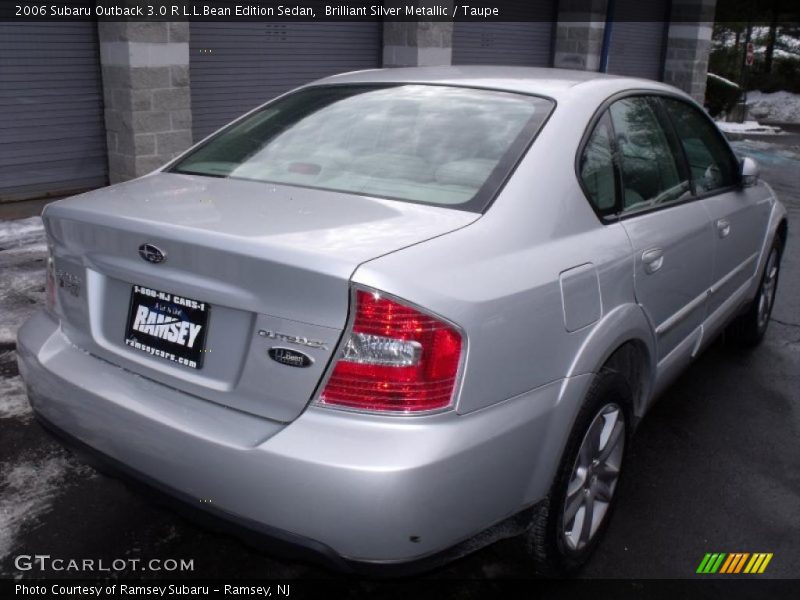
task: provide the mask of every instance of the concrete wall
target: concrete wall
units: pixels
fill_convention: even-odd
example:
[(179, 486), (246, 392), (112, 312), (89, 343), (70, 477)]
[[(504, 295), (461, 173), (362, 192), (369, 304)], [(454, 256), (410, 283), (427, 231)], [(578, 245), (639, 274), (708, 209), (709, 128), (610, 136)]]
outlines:
[[(436, 22), (385, 21), (383, 35), (383, 67), (437, 66), (452, 64), (452, 43), (453, 21)], [(402, 8), (407, 4), (422, 7), (428, 5), (442, 5), (442, 2), (431, 2), (424, 0), (384, 0), (385, 7)], [(444, 2), (452, 8), (453, 3)]]
[(671, 17), (672, 21), (669, 28), (664, 73), (664, 82), (682, 89), (694, 97), (701, 104), (704, 99), (708, 64), (710, 52), (716, 0), (673, 0)]
[(110, 22), (100, 21), (98, 26), (104, 95), (110, 182), (114, 183), (143, 175), (160, 166), (192, 144), (189, 69), (189, 22)]
[(558, 7), (555, 48), (553, 66), (560, 68), (596, 71), (600, 69), (600, 64), (607, 8), (607, 0), (560, 0)]

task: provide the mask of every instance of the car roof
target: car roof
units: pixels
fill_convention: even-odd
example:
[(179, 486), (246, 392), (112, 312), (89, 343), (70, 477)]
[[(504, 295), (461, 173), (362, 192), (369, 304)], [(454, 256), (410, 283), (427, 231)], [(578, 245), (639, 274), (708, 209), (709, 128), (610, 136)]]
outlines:
[(577, 93), (589, 93), (594, 89), (604, 95), (630, 89), (658, 90), (683, 93), (673, 87), (651, 80), (613, 75), (589, 71), (549, 68), (480, 65), (476, 66), (450, 66), (377, 69), (358, 71), (336, 75), (314, 82), (310, 85), (331, 84), (386, 83), (423, 83), (485, 88), (546, 96), (558, 100)]

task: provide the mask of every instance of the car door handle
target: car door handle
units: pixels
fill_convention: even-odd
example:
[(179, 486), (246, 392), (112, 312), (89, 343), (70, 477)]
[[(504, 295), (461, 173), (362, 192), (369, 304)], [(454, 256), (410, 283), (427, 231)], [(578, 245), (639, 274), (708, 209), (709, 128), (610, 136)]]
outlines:
[(641, 258), (644, 265), (644, 269), (646, 273), (651, 274), (659, 270), (663, 264), (663, 250), (660, 248), (654, 248), (644, 251)]
[(726, 219), (720, 219), (716, 221), (717, 231), (720, 238), (726, 238), (730, 233), (731, 229), (730, 222)]

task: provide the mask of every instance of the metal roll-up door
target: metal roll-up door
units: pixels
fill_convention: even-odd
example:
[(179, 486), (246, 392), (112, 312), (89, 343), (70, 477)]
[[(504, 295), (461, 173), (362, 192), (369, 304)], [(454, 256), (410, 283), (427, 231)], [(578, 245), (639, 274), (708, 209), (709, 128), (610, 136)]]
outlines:
[(382, 22), (201, 22), (190, 23), (190, 68), (194, 140), (198, 141), (240, 115), (290, 89), (318, 78), (342, 72), (380, 67), (382, 55)]
[(82, 189), (101, 186), (107, 183), (107, 159), (102, 86), (96, 22), (0, 23), (0, 201), (64, 194)]
[[(520, 18), (528, 19), (511, 22), (490, 22), (456, 21), (453, 30), (453, 50), (452, 61), (454, 65), (484, 64), (551, 67), (554, 29), (557, 8), (554, 0), (538, 0), (534, 3), (529, 2), (520, 3), (519, 12)], [(514, 3), (503, 3), (503, 14), (511, 17), (515, 16)]]
[(611, 28), (607, 72), (615, 74), (661, 80), (663, 76), (664, 55), (669, 17), (670, 0), (614, 0)]

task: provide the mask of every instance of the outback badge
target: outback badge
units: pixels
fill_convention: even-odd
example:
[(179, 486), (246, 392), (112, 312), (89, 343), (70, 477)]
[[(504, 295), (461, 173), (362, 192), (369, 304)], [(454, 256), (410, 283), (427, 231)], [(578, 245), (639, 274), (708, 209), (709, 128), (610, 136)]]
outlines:
[(311, 366), (314, 363), (313, 358), (301, 352), (292, 349), (281, 347), (273, 347), (268, 350), (269, 357), (281, 364), (289, 366), (303, 368)]

